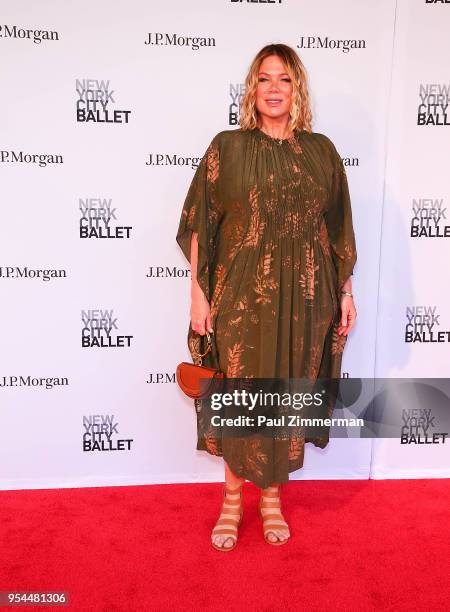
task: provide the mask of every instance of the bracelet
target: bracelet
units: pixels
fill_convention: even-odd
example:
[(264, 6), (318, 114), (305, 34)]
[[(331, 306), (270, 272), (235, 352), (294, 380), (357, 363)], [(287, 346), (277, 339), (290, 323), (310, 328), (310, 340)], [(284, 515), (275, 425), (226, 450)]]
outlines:
[(353, 297), (353, 293), (351, 293), (341, 290), (341, 294), (347, 295), (348, 296)]

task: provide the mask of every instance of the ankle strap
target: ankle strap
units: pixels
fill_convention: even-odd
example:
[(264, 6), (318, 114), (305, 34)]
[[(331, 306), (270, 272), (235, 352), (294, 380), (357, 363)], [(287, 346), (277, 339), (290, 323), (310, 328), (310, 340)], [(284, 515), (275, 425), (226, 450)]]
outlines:
[(243, 484), (234, 489), (231, 489), (225, 482), (224, 487), (224, 491), (225, 493), (234, 494), (240, 493), (242, 490)]
[(272, 487), (272, 491), (270, 488), (263, 489), (260, 494), (265, 497), (279, 497), (281, 488), (280, 484), (278, 487)]

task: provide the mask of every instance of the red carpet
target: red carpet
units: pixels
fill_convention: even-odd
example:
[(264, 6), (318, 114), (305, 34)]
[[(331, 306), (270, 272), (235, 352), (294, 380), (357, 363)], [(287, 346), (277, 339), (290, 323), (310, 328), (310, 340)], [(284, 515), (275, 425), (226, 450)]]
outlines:
[(0, 513), (2, 540), (0, 591), (14, 590), (67, 591), (70, 597), (69, 607), (42, 607), (38, 609), (94, 611), (186, 610), (313, 611), (338, 610), (352, 611), (373, 610), (449, 610), (450, 481), (442, 479), (425, 480), (351, 481), (292, 481), (283, 488), (284, 514), (292, 532), (291, 542), (283, 546), (271, 547), (263, 541), (261, 525), (256, 513), (258, 489), (249, 482), (244, 487), (244, 516), (237, 548), (229, 553), (216, 552), (209, 544), (210, 532), (219, 513), (221, 501), (221, 484), (152, 485), (144, 486), (0, 492)]

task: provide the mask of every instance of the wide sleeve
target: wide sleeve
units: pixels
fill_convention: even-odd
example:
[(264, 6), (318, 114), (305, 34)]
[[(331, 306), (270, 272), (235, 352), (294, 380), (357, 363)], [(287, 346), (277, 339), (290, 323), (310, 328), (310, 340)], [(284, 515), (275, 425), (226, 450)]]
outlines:
[(332, 178), (329, 205), (324, 214), (331, 250), (332, 258), (336, 269), (338, 282), (338, 289), (341, 289), (348, 277), (353, 274), (353, 269), (357, 259), (357, 255), (350, 196), (345, 167), (342, 160), (333, 143), (330, 141), (332, 149)]
[(206, 150), (196, 170), (187, 193), (181, 213), (176, 239), (187, 260), (191, 263), (191, 239), (193, 231), (197, 233), (198, 247), (197, 281), (209, 302), (211, 298), (210, 291), (210, 276), (215, 253), (216, 238), (217, 230), (220, 219), (220, 210), (217, 186), (219, 175), (219, 146), (218, 137), (215, 136)]

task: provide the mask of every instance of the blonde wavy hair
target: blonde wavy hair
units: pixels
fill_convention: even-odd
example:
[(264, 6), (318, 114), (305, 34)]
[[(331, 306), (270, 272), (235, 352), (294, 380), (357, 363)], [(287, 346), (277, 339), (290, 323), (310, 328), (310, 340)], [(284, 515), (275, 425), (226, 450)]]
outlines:
[(312, 115), (310, 107), (310, 101), (307, 72), (297, 53), (290, 47), (284, 44), (270, 44), (262, 48), (257, 54), (253, 60), (245, 80), (245, 92), (240, 105), (240, 127), (245, 130), (258, 127), (259, 114), (256, 108), (256, 93), (258, 82), (258, 75), (261, 64), (265, 58), (271, 55), (278, 55), (286, 67), (286, 71), (291, 79), (293, 87), (292, 98), (288, 125), (289, 129), (297, 129), (312, 132)]

